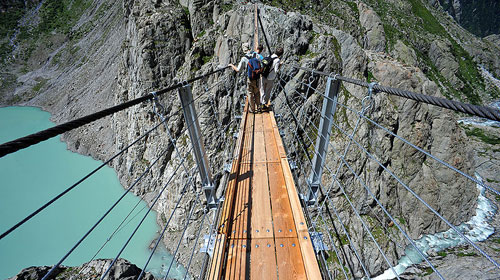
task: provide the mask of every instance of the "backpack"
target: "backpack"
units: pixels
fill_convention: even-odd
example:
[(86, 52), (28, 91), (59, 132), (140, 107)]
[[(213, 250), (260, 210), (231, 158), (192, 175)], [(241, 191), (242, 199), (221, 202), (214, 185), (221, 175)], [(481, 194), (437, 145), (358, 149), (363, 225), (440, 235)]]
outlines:
[(266, 79), (272, 69), (273, 61), (278, 57), (272, 57), (268, 56), (270, 57), (266, 57), (261, 61), (262, 63), (262, 74)]
[(255, 58), (251, 58), (248, 63), (247, 72), (248, 78), (251, 80), (257, 80), (260, 76), (262, 72), (262, 69), (261, 64), (259, 59), (254, 57)]

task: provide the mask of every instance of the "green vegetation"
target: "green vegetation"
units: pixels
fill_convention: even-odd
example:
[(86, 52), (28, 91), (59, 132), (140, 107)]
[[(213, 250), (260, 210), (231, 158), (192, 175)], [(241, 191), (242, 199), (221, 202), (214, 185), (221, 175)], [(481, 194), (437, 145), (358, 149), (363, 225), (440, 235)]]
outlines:
[(223, 12), (227, 12), (231, 10), (232, 10), (233, 7), (233, 3), (231, 2), (227, 3), (222, 3), (221, 5), (221, 9)]
[(44, 33), (46, 34), (55, 30), (67, 35), (73, 26), (87, 8), (91, 5), (92, 1), (78, 0), (46, 0), (41, 7), (39, 12), (40, 18), (40, 22), (37, 28), (40, 33)]
[(203, 56), (202, 59), (203, 60), (203, 64), (205, 64), (209, 62), (211, 59), (212, 61), (213, 56)]
[(474, 128), (465, 127), (465, 132), (467, 136), (472, 136), (476, 137), (483, 142), (494, 145), (500, 144), (500, 137), (496, 135), (492, 135), (486, 132), (479, 128), (474, 127)]
[(447, 255), (447, 253), (442, 251), (441, 251), (436, 254), (442, 257), (446, 257)]
[(34, 93), (37, 93), (46, 85), (47, 81), (46, 79), (42, 79), (38, 80), (38, 82), (35, 86), (34, 85), (32, 89)]
[(456, 255), (460, 257), (471, 256), (476, 256), (478, 255), (474, 252), (467, 253), (461, 252), (460, 252)]
[(421, 25), (425, 30), (433, 34), (447, 37), (448, 35), (446, 31), (436, 19), (428, 9), (424, 6), (420, 0), (408, 0), (412, 6), (412, 10), (414, 14), (422, 19), (423, 21)]
[(204, 30), (200, 32), (197, 36), (197, 37), (201, 37), (206, 34), (206, 31)]
[(432, 268), (426, 268), (424, 271), (423, 275), (421, 276), (427, 276), (432, 274), (433, 272)]

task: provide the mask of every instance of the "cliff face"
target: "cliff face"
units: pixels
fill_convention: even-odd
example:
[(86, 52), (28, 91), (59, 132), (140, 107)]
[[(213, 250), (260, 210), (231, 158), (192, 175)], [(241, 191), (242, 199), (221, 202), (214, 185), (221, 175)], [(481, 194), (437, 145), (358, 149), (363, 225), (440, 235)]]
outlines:
[[(8, 73), (2, 73), (1, 104), (18, 104), (40, 106), (52, 112), (55, 121), (63, 122), (142, 96), (147, 93), (213, 70), (218, 66), (238, 62), (241, 55), (241, 43), (251, 41), (253, 36), (253, 5), (221, 1), (183, 1), (101, 0), (90, 3), (68, 0), (60, 3), (72, 3), (74, 20), (69, 26), (51, 23), (48, 33), (37, 27), (44, 23), (44, 14), (53, 11), (35, 1), (24, 16), (31, 21), (19, 22), (19, 30), (39, 34), (42, 43), (35, 43), (18, 34), (4, 64)], [(273, 1), (268, 3), (279, 7), (261, 5), (261, 15), (271, 46), (284, 46), (284, 72), (296, 78), (285, 85), (289, 92), (305, 92), (298, 80), (308, 80), (311, 74), (295, 70), (288, 65), (295, 63), (319, 70), (364, 80), (376, 80), (383, 85), (485, 105), (499, 98), (500, 89), (495, 85), (495, 77), (500, 77), (500, 46), (493, 40), (483, 40), (465, 31), (443, 12), (426, 6), (421, 0), (399, 1), (339, 1), (309, 6), (303, 1)], [(485, 143), (485, 150), (474, 150), (469, 138), (477, 139), (456, 123), (460, 115), (447, 110), (377, 93), (371, 118), (397, 134), (470, 175), (480, 169), (494, 182), (500, 182), (498, 168), (481, 169), (474, 158), (491, 154), (495, 147)], [(477, 192), (473, 183), (465, 180), (382, 131), (363, 121), (354, 137), (432, 206), (455, 225), (472, 217)], [(200, 97), (197, 107), (212, 171), (218, 185), (224, 181), (223, 164), (230, 162), (231, 151), (227, 151), (237, 124), (231, 122), (239, 113), (245, 90), (245, 76), (226, 71), (193, 85), (193, 94)], [(168, 118), (167, 125), (156, 131), (112, 164), (124, 186), (129, 186), (160, 153), (167, 148), (167, 155), (133, 191), (149, 203), (170, 179), (181, 159), (177, 153), (187, 154), (190, 147), (183, 120), (178, 114)], [(121, 149), (159, 122), (151, 103), (144, 103), (65, 135), (69, 149), (104, 160)], [(373, 172), (379, 167), (358, 149), (351, 149), (346, 159), (384, 206), (392, 211), (412, 238), (448, 229), (444, 224), (384, 172)], [(354, 236), (364, 261), (375, 276), (388, 267), (371, 242), (366, 242), (367, 234), (337, 186), (332, 192), (333, 200)], [(345, 167), (342, 179), (350, 196), (366, 219), (373, 222), (373, 229), (383, 232), (389, 221)], [(154, 208), (159, 212), (158, 223), (163, 227), (192, 172), (182, 168)], [(187, 189), (186, 197), (175, 215), (165, 239), (169, 249), (176, 243), (188, 214), (194, 206), (196, 194), (192, 189)], [(378, 241), (394, 261), (401, 256), (406, 243), (400, 233), (383, 233)], [(344, 83), (340, 100), (350, 107), (359, 108), (366, 89)], [(158, 98), (165, 108), (161, 113), (166, 116), (181, 109), (176, 91)], [(286, 128), (284, 138), (292, 158), (305, 159), (291, 128)], [(320, 117), (311, 106), (321, 107), (319, 95), (308, 92), (304, 110), (316, 122)], [(184, 237), (180, 262), (184, 264), (194, 243), (194, 226)], [(343, 120), (339, 125), (350, 133), (357, 115), (345, 110), (338, 112)], [(292, 116), (281, 99), (275, 99), (275, 110), (282, 112), (284, 121), (292, 124)], [(337, 133), (331, 143), (337, 151), (343, 151), (350, 139)], [(326, 164), (333, 170), (337, 169), (338, 159), (331, 150)], [(166, 129), (177, 139), (178, 151), (170, 147)], [(360, 277), (362, 270), (352, 255), (351, 261)], [(305, 186), (306, 174), (299, 174), (299, 186)], [(197, 207), (193, 219), (198, 220), (204, 212)], [(493, 75), (482, 77), (480, 66)], [(314, 86), (324, 87), (324, 80), (317, 79)], [(199, 257), (194, 263), (195, 272), (201, 265)], [(192, 159), (187, 156), (189, 168), (194, 167)], [(3, 43), (14, 35), (10, 31)], [(201, 96), (208, 85), (209, 93)], [(227, 125), (228, 132), (219, 133)]]
[(498, 1), (490, 0), (484, 1), (462, 0), (431, 0), (430, 2), (440, 6), (449, 14), (462, 26), (470, 32), (478, 36), (483, 37), (493, 34), (500, 34), (500, 20), (498, 16), (500, 12), (500, 5)]

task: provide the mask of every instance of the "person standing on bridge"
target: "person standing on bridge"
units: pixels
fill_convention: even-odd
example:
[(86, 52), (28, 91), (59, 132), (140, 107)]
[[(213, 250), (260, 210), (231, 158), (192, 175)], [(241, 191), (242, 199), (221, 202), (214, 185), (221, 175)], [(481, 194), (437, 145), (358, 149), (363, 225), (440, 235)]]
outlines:
[[(250, 113), (256, 113), (258, 108), (260, 107), (260, 100), (259, 81), (260, 83), (259, 77), (252, 78), (248, 75), (247, 82), (247, 89), (249, 101), (249, 109)], [(244, 65), (246, 68), (247, 72), (251, 73), (253, 71), (247, 71), (253, 69), (248, 69), (248, 67), (252, 67), (249, 62), (254, 62), (255, 59), (260, 61), (258, 57), (259, 53), (255, 52), (251, 52), (248, 43), (242, 43), (242, 49), (245, 54), (241, 59), (237, 67), (232, 64), (228, 64), (234, 71), (239, 72)]]
[[(262, 74), (260, 90), (260, 94), (261, 96), (260, 101), (263, 110), (269, 110), (268, 104), (270, 100), (271, 91), (278, 71), (283, 62), (280, 59), (284, 51), (282, 47), (278, 47), (275, 51), (269, 58), (265, 58), (270, 66), (265, 66)], [(265, 61), (262, 62), (265, 63)]]

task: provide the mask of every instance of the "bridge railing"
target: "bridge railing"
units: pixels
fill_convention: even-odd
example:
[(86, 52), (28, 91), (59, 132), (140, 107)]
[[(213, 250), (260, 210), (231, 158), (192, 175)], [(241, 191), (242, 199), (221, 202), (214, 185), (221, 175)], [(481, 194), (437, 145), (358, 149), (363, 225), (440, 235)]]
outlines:
[[(434, 155), (417, 144), (412, 143), (398, 133), (398, 127), (386, 127), (375, 119), (382, 120), (380, 112), (375, 111), (375, 94), (381, 95), (380, 90), (391, 94), (404, 92), (408, 98), (418, 101), (427, 100), (430, 104), (486, 117), (496, 120), (500, 113), (495, 109), (436, 98), (325, 73), (293, 65), (281, 73), (274, 90), (274, 108), (280, 128), (287, 144), (287, 153), (295, 167), (294, 171), (311, 233), (315, 238), (314, 243), (318, 259), (322, 265), (325, 279), (332, 279), (340, 275), (347, 279), (365, 277), (372, 278), (386, 269), (380, 279), (397, 278), (409, 265), (424, 262), (439, 278), (444, 279), (431, 260), (431, 255), (447, 246), (426, 247), (425, 238), (418, 238), (424, 231), (408, 223), (415, 221), (414, 213), (401, 213), (409, 207), (402, 207), (400, 199), (388, 199), (388, 195), (413, 200), (412, 206), (425, 209), (426, 218), (438, 224), (438, 229), (449, 228), (445, 235), (454, 236), (456, 245), (467, 244), (490, 262), (494, 269), (500, 269), (499, 264), (477, 244), (478, 238), (463, 225), (457, 226), (449, 221), (450, 217), (467, 217), (467, 213), (442, 213), (437, 199), (432, 197), (403, 170), (395, 168), (402, 165), (391, 164), (409, 155), (424, 168), (439, 168), (439, 172), (447, 172), (454, 181), (461, 181), (459, 186), (464, 192), (477, 193), (475, 185), (497, 196), (499, 192), (471, 174), (471, 169), (462, 171)], [(364, 95), (354, 94), (347, 90), (347, 83), (367, 88)], [(440, 189), (446, 184), (433, 183)], [(378, 99), (389, 98), (378, 95)]]
[[(164, 200), (168, 197), (174, 197), (175, 203), (169, 214), (165, 213), (164, 225), (159, 235), (138, 279), (142, 278), (155, 252), (175, 220), (180, 218), (185, 220), (181, 226), (181, 232), (169, 238), (174, 246), (168, 249), (173, 255), (172, 259), (164, 264), (165, 271), (161, 274), (166, 279), (172, 276), (172, 267), (178, 258), (181, 245), (188, 240), (190, 254), (188, 259), (184, 254), (182, 262), (185, 266), (184, 280), (197, 276), (202, 278), (208, 262), (209, 254), (201, 253), (199, 249), (203, 234), (208, 237), (210, 244), (216, 225), (216, 219), (219, 211), (214, 189), (203, 188), (209, 176), (210, 184), (223, 185), (229, 176), (223, 170), (223, 163), (232, 161), (222, 157), (222, 163), (218, 163), (216, 178), (211, 178), (210, 169), (214, 168), (214, 161), (209, 162), (203, 154), (204, 162), (198, 161), (195, 149), (204, 152), (203, 143), (209, 132), (217, 140), (211, 142), (210, 153), (215, 154), (219, 151), (232, 150), (235, 141), (232, 133), (237, 125), (236, 110), (231, 110), (232, 118), (223, 122), (216, 95), (218, 91), (226, 91), (225, 87), (229, 79), (228, 75), (215, 75), (228, 67), (226, 67), (175, 85), (165, 89), (148, 94), (142, 97), (52, 128), (0, 145), (0, 156), (8, 154), (79, 127), (98, 119), (115, 113), (146, 101), (151, 101), (151, 110), (159, 121), (149, 129), (144, 129), (144, 133), (95, 169), (0, 235), (0, 241), (10, 234), (15, 234), (16, 229), (29, 221), (89, 178), (105, 166), (119, 160), (130, 150), (146, 143), (155, 134), (166, 139), (166, 146), (157, 149), (158, 153), (151, 158), (131, 160), (142, 163), (137, 168), (142, 170), (117, 200), (110, 201), (109, 208), (101, 217), (96, 217), (96, 222), (60, 259), (42, 279), (49, 279), (57, 269), (106, 218), (127, 194), (131, 192), (149, 176), (151, 181), (159, 180), (163, 175), (165, 184), (157, 187), (157, 194), (150, 200), (149, 207), (139, 209), (135, 204), (106, 240), (102, 240), (101, 248), (95, 248), (95, 253), (89, 262), (99, 257), (102, 250), (115, 236), (118, 231), (123, 231), (124, 225), (136, 222), (133, 218), (140, 217), (139, 221), (119, 251), (99, 277), (105, 279), (122, 253), (130, 243), (136, 233), (141, 230), (141, 226), (148, 215), (159, 201)], [(186, 122), (183, 129), (174, 134), (170, 120), (186, 117), (186, 110), (168, 111), (162, 103), (160, 96), (178, 88), (183, 108), (191, 110), (188, 115), (193, 121)], [(194, 144), (188, 134), (195, 126), (197, 130)], [(186, 238), (187, 229), (194, 231), (195, 239)], [(179, 213), (178, 209), (182, 205), (190, 205), (185, 213)], [(89, 268), (89, 264), (80, 270), (79, 274), (86, 272)], [(204, 124), (200, 126), (197, 120), (203, 115)], [(139, 195), (142, 200), (146, 200), (146, 193)], [(193, 259), (197, 259), (197, 265), (193, 267)], [(182, 99), (187, 94), (191, 94), (190, 98)]]

